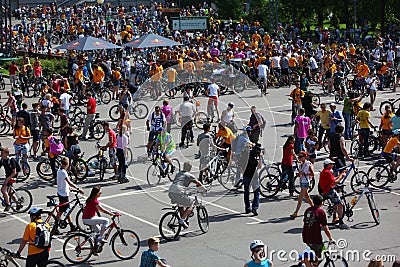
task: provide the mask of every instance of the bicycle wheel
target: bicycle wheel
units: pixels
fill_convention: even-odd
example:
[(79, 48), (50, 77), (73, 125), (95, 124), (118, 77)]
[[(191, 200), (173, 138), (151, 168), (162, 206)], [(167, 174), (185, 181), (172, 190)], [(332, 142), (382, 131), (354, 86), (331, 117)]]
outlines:
[(51, 233), (52, 234), (54, 234), (58, 228), (58, 222), (56, 217), (52, 212), (48, 211), (42, 211), (42, 219), (47, 223), (50, 225)]
[(393, 106), (392, 102), (388, 101), (383, 101), (380, 105), (380, 106), (379, 110), (381, 115), (383, 115), (385, 112), (385, 107), (386, 105), (390, 106), (392, 111), (396, 109), (394, 109), (394, 104)]
[(129, 166), (132, 164), (133, 160), (133, 153), (131, 149), (130, 148), (126, 148), (125, 152), (124, 150), (125, 156), (126, 165)]
[(354, 139), (351, 143), (350, 148), (350, 156), (353, 158), (357, 158), (355, 159), (359, 158), (360, 154), (361, 151), (359, 150), (361, 149), (360, 142), (358, 139)]
[(133, 115), (138, 119), (144, 119), (148, 114), (148, 107), (144, 104), (140, 103), (135, 106), (134, 105), (133, 111)]
[(218, 180), (221, 185), (226, 189), (228, 190), (232, 190), (235, 189), (235, 185), (237, 181), (238, 175), (237, 170), (238, 172), (238, 168), (234, 166), (230, 166), (226, 168), (225, 172), (218, 177)]
[(115, 105), (111, 107), (109, 111), (109, 116), (112, 121), (118, 121), (119, 117), (120, 119), (120, 115), (119, 106), (117, 105)]
[(150, 165), (147, 170), (147, 181), (150, 186), (157, 186), (159, 183), (161, 179), (161, 175), (159, 166), (158, 165), (153, 163), (153, 164)]
[(56, 266), (61, 267), (65, 267), (65, 265), (58, 261), (54, 260), (50, 260), (48, 261), (46, 266), (49, 267), (58, 267)]
[(174, 168), (172, 172), (171, 167), (172, 166), (168, 166), (167, 171), (167, 175), (170, 181), (172, 182), (174, 180), (175, 176), (180, 170), (180, 163), (178, 159), (175, 158), (173, 159), (172, 160)]
[(100, 165), (100, 163), (98, 155), (93, 155), (95, 156), (90, 157), (87, 161), (88, 170), (92, 173), (99, 173)]
[(367, 173), (369, 183), (373, 186), (379, 188), (385, 187), (388, 182), (389, 182), (390, 176), (390, 172), (386, 166), (378, 164), (376, 164), (370, 168)]
[(348, 267), (348, 264), (346, 260), (340, 256), (338, 255), (333, 256), (335, 257), (330, 258), (325, 262), (324, 267)]
[(205, 207), (203, 206), (199, 206), (201, 207), (197, 207), (197, 216), (198, 222), (200, 229), (203, 233), (207, 233), (209, 229), (209, 218), (208, 213)]
[(280, 177), (269, 174), (265, 175), (267, 176), (263, 176), (260, 180), (261, 191), (260, 189), (260, 191), (261, 195), (267, 198), (270, 198), (274, 196), (278, 193), (279, 189), (279, 178)]
[(80, 127), (83, 128), (85, 120), (86, 114), (82, 112), (78, 112), (80, 113), (75, 114), (74, 120), (74, 124), (76, 127)]
[(181, 230), (181, 226), (179, 223), (179, 219), (178, 215), (174, 212), (170, 211), (163, 215), (160, 221), (159, 228), (160, 235), (166, 240), (170, 241), (171, 240), (175, 240), (178, 236)]
[(29, 98), (31, 98), (35, 96), (36, 95), (35, 92), (34, 88), (30, 85), (29, 85), (25, 87), (23, 91), (23, 93), (24, 97)]
[(77, 180), (83, 180), (87, 177), (88, 173), (88, 166), (86, 162), (86, 161), (81, 158), (78, 158), (72, 162), (73, 166), (72, 169), (71, 167), (72, 172)]
[[(259, 178), (266, 176), (268, 174), (279, 177), (281, 176), (281, 172), (278, 166), (274, 164), (270, 164), (265, 167), (263, 167), (259, 172)], [(267, 169), (267, 167), (268, 168), (268, 172)]]
[(17, 173), (17, 182), (22, 182), (28, 179), (30, 175), (30, 165), (23, 161), (21, 161), (22, 165), (22, 169), (21, 171)]
[(320, 96), (316, 94), (315, 93), (312, 97), (312, 103), (318, 106), (320, 105), (320, 100), (321, 102), (320, 97)]
[(197, 127), (197, 128), (202, 130), (203, 129), (203, 125), (208, 122), (208, 117), (206, 113), (204, 112), (198, 112), (198, 113), (195, 118), (195, 124)]
[(74, 263), (81, 263), (85, 262), (92, 256), (94, 249), (94, 245), (92, 240), (89, 235), (81, 233), (77, 233), (68, 237), (65, 241), (63, 247), (63, 255), (69, 262)]
[(75, 217), (76, 224), (79, 230), (84, 233), (89, 234), (93, 231), (92, 230), (90, 226), (83, 223), (82, 217), (83, 213), (83, 207), (81, 210), (80, 208), (76, 214), (76, 219)]
[[(45, 159), (43, 160), (37, 164), (36, 170), (39, 177), (44, 180), (47, 181), (52, 181), (53, 175), (52, 169), (51, 168), (50, 161), (49, 159)], [(56, 159), (56, 169), (58, 169), (59, 165), (59, 163)]]
[(107, 161), (103, 159), (101, 161), (100, 159), (99, 172), (99, 177), (100, 181), (103, 181), (105, 173), (107, 166)]
[(103, 90), (101, 93), (100, 98), (101, 102), (107, 105), (111, 102), (111, 95), (109, 91), (107, 91)]
[(5, 78), (1, 79), (0, 84), (0, 88), (1, 90), (5, 90), (5, 80), (4, 79)]
[(360, 194), (365, 187), (369, 185), (368, 177), (366, 173), (362, 171), (357, 171), (359, 172), (354, 172), (353, 176), (351, 178), (350, 183), (352, 191), (357, 194)]
[(28, 211), (32, 204), (33, 199), (31, 194), (28, 190), (21, 188), (16, 189), (12, 188), (11, 192), (9, 194), (11, 209), (15, 212), (22, 213), (26, 213), (24, 212)]
[(102, 125), (102, 122), (98, 121), (94, 123), (93, 128), (93, 136), (95, 140), (100, 140), (104, 137), (105, 133), (105, 131)]
[[(300, 180), (302, 180), (298, 177), (296, 177), (295, 182), (295, 189), (294, 189), (297, 194), (300, 194), (301, 187)], [(310, 193), (313, 189), (315, 185), (315, 178), (313, 177), (309, 179), (309, 185), (308, 192)]]
[(375, 223), (378, 225), (380, 224), (380, 218), (379, 209), (378, 209), (373, 196), (372, 192), (366, 194), (367, 199), (369, 208), (370, 208), (371, 213)]
[(134, 231), (121, 229), (122, 230), (120, 230), (114, 234), (111, 240), (111, 247), (113, 252), (115, 256), (122, 260), (129, 259), (133, 258), (138, 252), (140, 247), (140, 241), (139, 237)]

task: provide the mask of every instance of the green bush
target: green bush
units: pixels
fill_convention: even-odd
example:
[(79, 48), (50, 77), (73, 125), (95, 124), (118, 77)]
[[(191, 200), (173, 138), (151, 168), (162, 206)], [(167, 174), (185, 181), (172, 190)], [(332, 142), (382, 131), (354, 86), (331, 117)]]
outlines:
[[(54, 59), (39, 59), (42, 64), (42, 69), (43, 75), (44, 77), (48, 77), (53, 74), (61, 74), (62, 76), (66, 76), (68, 71), (67, 66), (67, 59), (63, 58), (56, 58)], [(11, 61), (0, 61), (0, 69), (4, 69), (3, 73), (8, 74), (8, 68), (11, 63)], [(16, 61), (16, 63), (20, 68), (22, 64), (22, 57), (19, 57)], [(31, 56), (31, 64), (33, 64), (34, 60), (33, 56), (32, 58)]]

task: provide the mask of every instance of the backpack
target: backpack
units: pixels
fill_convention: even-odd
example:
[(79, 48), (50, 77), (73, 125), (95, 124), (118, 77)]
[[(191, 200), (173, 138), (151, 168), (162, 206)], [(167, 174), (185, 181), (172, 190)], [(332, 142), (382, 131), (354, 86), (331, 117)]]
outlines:
[(46, 223), (44, 222), (36, 222), (36, 235), (34, 241), (34, 246), (38, 248), (45, 249), (51, 247), (51, 236), (50, 229)]
[(266, 121), (260, 113), (257, 113), (256, 116), (262, 121), (262, 125), (260, 125), (260, 129), (263, 130), (264, 130), (266, 125)]
[[(11, 167), (11, 160), (14, 159), (16, 171), (17, 173), (21, 172), (22, 169), (19, 163), (13, 158), (9, 158), (7, 163), (9, 167), (10, 165)], [(3, 166), (4, 164), (3, 159), (1, 159)]]
[(50, 143), (50, 152), (55, 155), (59, 155), (63, 153), (64, 147), (64, 146), (60, 140), (53, 137), (52, 137), (48, 139)]
[[(159, 126), (163, 127), (164, 123), (164, 116), (165, 116), (162, 111), (160, 111), (161, 121), (161, 125)], [(155, 113), (155, 112), (152, 113), (151, 122), (152, 124), (154, 121)]]

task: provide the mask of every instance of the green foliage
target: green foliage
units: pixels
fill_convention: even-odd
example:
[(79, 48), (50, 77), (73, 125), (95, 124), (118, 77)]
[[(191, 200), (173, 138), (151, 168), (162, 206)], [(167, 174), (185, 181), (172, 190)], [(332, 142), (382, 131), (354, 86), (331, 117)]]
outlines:
[(232, 18), (232, 19), (236, 19), (240, 17), (242, 13), (242, 4), (245, 2), (242, 0), (216, 0), (215, 3), (217, 5), (218, 9), (218, 13), (221, 18), (227, 19)]
[(67, 59), (60, 59), (56, 58), (58, 59), (42, 59), (40, 60), (42, 64), (43, 74), (46, 78), (47, 77), (52, 74), (61, 74), (62, 76), (66, 76), (67, 74), (68, 69), (67, 68)]

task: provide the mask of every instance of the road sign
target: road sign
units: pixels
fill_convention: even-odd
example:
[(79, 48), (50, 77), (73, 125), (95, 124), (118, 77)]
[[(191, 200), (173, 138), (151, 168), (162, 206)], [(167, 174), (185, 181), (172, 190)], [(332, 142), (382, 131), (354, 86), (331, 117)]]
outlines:
[(203, 18), (205, 19), (180, 19), (174, 20), (172, 21), (173, 29), (174, 30), (203, 30), (207, 29), (207, 19)]

